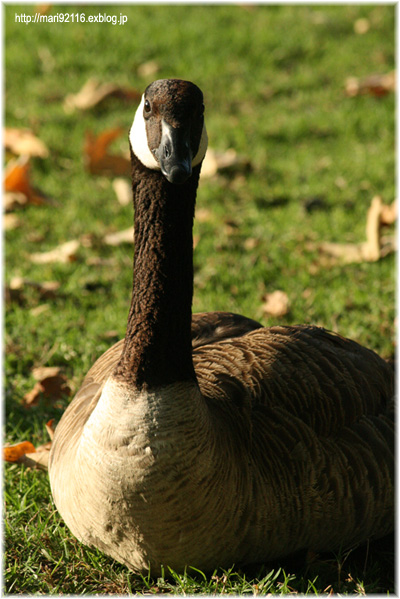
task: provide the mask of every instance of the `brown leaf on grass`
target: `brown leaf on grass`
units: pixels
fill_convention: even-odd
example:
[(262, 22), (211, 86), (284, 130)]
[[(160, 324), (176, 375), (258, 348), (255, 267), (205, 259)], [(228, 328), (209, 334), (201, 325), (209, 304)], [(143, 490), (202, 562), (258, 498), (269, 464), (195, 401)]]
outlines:
[(6, 445), (3, 449), (3, 459), (8, 462), (24, 464), (25, 465), (32, 468), (39, 468), (47, 470), (50, 451), (54, 434), (54, 419), (51, 419), (45, 424), (46, 430), (51, 440), (47, 442), (35, 448), (35, 447), (31, 442), (27, 441), (21, 442), (14, 445)]
[(3, 459), (8, 462), (23, 464), (29, 467), (34, 467), (44, 469), (48, 469), (48, 462), (51, 445), (51, 441), (36, 448), (30, 441), (25, 441), (11, 446), (7, 446), (3, 448)]
[(350, 77), (346, 79), (345, 87), (346, 95), (352, 97), (365, 94), (369, 94), (378, 97), (380, 97), (395, 91), (396, 83), (395, 71), (392, 71), (386, 74), (374, 74), (364, 78), (365, 79), (359, 79), (355, 77)]
[(14, 154), (21, 156), (22, 155), (26, 156), (46, 158), (49, 154), (48, 148), (46, 146), (40, 139), (35, 136), (31, 130), (27, 129), (9, 128), (5, 128), (3, 134), (3, 141), (5, 149), (10, 151)]
[(3, 448), (3, 460), (10, 462), (18, 462), (21, 457), (22, 456), (27, 453), (33, 452), (37, 451), (32, 443), (28, 441), (24, 441), (13, 445), (7, 446)]
[(377, 261), (396, 250), (396, 245), (395, 238), (391, 237), (385, 238), (382, 235), (382, 226), (393, 223), (396, 217), (396, 204), (394, 203), (390, 206), (384, 205), (380, 196), (374, 196), (368, 209), (366, 223), (366, 241), (357, 244), (349, 243), (320, 242), (316, 243), (312, 242), (308, 244), (308, 248), (312, 250), (317, 250), (331, 257), (334, 261), (340, 261), (343, 263), (351, 263), (370, 262)]
[(289, 298), (285, 292), (281, 290), (276, 290), (271, 293), (268, 293), (263, 296), (263, 301), (262, 310), (264, 314), (279, 317), (286, 315), (289, 312), (290, 306)]
[(41, 398), (50, 399), (53, 401), (57, 400), (65, 396), (69, 396), (71, 392), (67, 379), (61, 372), (58, 367), (43, 367), (32, 370), (32, 374), (37, 381), (32, 390), (24, 395), (24, 405), (27, 407), (31, 407), (38, 404)]
[[(28, 156), (22, 156), (17, 159), (10, 161), (6, 167), (4, 179), (4, 191), (15, 195), (11, 196), (5, 193), (5, 209), (8, 211), (13, 210), (17, 204), (31, 203), (38, 205), (44, 204), (46, 200), (41, 193), (35, 190), (32, 186), (30, 180), (30, 166)], [(23, 197), (27, 198), (24, 201)]]
[(250, 162), (245, 158), (237, 155), (236, 151), (232, 148), (227, 150), (224, 152), (218, 152), (209, 147), (203, 163), (201, 173), (201, 177), (208, 178), (215, 176), (218, 172), (233, 171), (243, 171), (250, 168)]
[(130, 176), (131, 165), (128, 159), (121, 155), (110, 154), (108, 151), (109, 146), (115, 139), (121, 135), (123, 131), (119, 128), (107, 130), (96, 136), (91, 131), (87, 131), (85, 138), (84, 155), (86, 167), (91, 174), (114, 176)]
[(79, 240), (72, 240), (62, 244), (54, 249), (47, 252), (41, 252), (30, 254), (29, 258), (33, 262), (37, 264), (60, 263), (66, 263), (76, 261), (77, 257), (77, 252), (81, 244)]
[(90, 78), (84, 85), (80, 91), (76, 94), (70, 94), (65, 98), (64, 105), (64, 109), (68, 114), (77, 109), (82, 110), (87, 110), (99, 105), (102, 102), (111, 97), (131, 101), (139, 101), (141, 97), (141, 93), (134, 89), (121, 87), (122, 86), (112, 83), (102, 83), (94, 78)]
[(36, 381), (40, 381), (46, 378), (59, 376), (62, 372), (61, 368), (57, 366), (38, 366), (40, 367), (33, 368), (31, 372), (33, 377)]
[(54, 426), (54, 419), (55, 418), (51, 419), (45, 424), (46, 430), (49, 436), (51, 441), (53, 440), (54, 436), (55, 429)]
[(47, 443), (36, 448), (35, 452), (29, 452), (22, 455), (18, 461), (18, 463), (24, 464), (26, 466), (32, 468), (39, 468), (44, 470), (48, 470), (48, 465), (49, 457), (51, 446), (51, 442), (47, 442)]
[(106, 234), (104, 237), (104, 241), (107, 245), (116, 246), (120, 245), (124, 243), (128, 243), (132, 244), (134, 239), (134, 226), (127, 229), (113, 233)]

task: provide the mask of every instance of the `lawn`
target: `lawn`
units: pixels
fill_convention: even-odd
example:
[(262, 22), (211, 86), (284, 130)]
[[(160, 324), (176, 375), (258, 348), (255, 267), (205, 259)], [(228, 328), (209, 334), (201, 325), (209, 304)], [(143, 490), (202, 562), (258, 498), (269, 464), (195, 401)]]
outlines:
[[(30, 159), (30, 184), (48, 198), (42, 203), (31, 202), (13, 211), (17, 219), (5, 234), (5, 284), (15, 283), (16, 276), (23, 279), (19, 290), (8, 293), (5, 308), (5, 441), (12, 443), (27, 440), (38, 446), (48, 440), (44, 423), (59, 418), (71, 397), (42, 397), (27, 408), (25, 396), (35, 385), (33, 369), (43, 366), (60, 367), (73, 393), (94, 360), (124, 334), (132, 284), (132, 244), (106, 245), (105, 236), (132, 226), (132, 205), (121, 205), (114, 190), (115, 176), (89, 173), (85, 159), (85, 136), (119, 128), (124, 132), (110, 147), (116, 156), (128, 152), (127, 136), (138, 101), (115, 95), (86, 110), (66, 111), (64, 101), (69, 94), (76, 94), (90, 78), (142, 92), (153, 79), (174, 76), (195, 81), (204, 91), (210, 148), (221, 153), (233, 148), (243, 162), (202, 179), (197, 200), (194, 311), (229, 310), (272, 324), (314, 323), (348, 336), (391, 359), (395, 341), (395, 258), (393, 253), (375, 261), (348, 262), (322, 254), (319, 243), (358, 244), (364, 242), (367, 212), (373, 197), (379, 195), (387, 205), (395, 199), (394, 94), (369, 89), (353, 96), (345, 92), (348, 78), (390, 73), (394, 67), (394, 5), (273, 6), (265, 5), (53, 5), (45, 16), (69, 15), (69, 22), (19, 23), (16, 15), (35, 15), (34, 5), (3, 5), (5, 29), (5, 126), (31, 129), (49, 148), (48, 157)], [(53, 505), (46, 472), (8, 463), (4, 467), (6, 500), (4, 581), (6, 594), (243, 593), (363, 593), (394, 592), (393, 549), (388, 540), (339, 555), (317, 556), (249, 569), (207, 574), (189, 568), (184, 576), (171, 573), (157, 580), (137, 576), (105, 556), (78, 543), (67, 530)], [(33, 262), (31, 254), (48, 252), (73, 239), (80, 245), (67, 262)], [(265, 311), (266, 293), (282, 290), (289, 304), (284, 314), (274, 315)], [(98, 14), (127, 18), (125, 25), (87, 21)], [(42, 288), (48, 282), (56, 282), (51, 294)]]

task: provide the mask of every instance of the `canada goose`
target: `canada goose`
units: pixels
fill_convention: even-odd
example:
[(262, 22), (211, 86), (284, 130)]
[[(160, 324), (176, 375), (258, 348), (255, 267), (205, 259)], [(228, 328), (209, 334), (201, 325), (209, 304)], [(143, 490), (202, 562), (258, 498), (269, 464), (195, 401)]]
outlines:
[(134, 120), (130, 135), (135, 221), (135, 244), (133, 292), (125, 339), (112, 347), (97, 360), (57, 426), (50, 457), (49, 472), (54, 502), (72, 533), (84, 543), (96, 547), (136, 571), (147, 571), (158, 576), (163, 565), (180, 571), (187, 565), (209, 570), (276, 559), (298, 550), (331, 551), (392, 532), (394, 511), (393, 371), (386, 362), (373, 352), (348, 339), (313, 326), (277, 326), (266, 328), (246, 318), (226, 313), (191, 315), (193, 284), (192, 228), (198, 179), (207, 144), (202, 93), (193, 83), (174, 79), (156, 81), (146, 88)]

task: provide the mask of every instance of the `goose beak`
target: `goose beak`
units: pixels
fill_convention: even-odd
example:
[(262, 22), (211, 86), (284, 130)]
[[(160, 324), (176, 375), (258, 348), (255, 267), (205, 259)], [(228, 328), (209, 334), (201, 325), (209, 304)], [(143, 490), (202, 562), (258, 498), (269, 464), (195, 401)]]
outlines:
[(177, 184), (182, 184), (192, 175), (192, 154), (190, 146), (190, 131), (189, 127), (175, 128), (162, 119), (162, 130), (161, 141), (159, 146), (155, 153), (160, 165), (162, 173), (170, 183)]

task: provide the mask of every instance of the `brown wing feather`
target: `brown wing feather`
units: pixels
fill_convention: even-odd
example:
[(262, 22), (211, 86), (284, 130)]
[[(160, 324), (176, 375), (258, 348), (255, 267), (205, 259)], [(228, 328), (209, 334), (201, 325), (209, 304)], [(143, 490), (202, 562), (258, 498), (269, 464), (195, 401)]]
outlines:
[[(195, 349), (193, 354), (196, 373), (202, 393), (207, 397), (225, 397), (226, 401), (231, 401), (234, 386), (241, 390), (237, 397), (243, 396), (253, 408), (277, 406), (291, 415), (298, 417), (321, 436), (335, 435), (344, 426), (350, 426), (363, 415), (378, 415), (386, 411), (393, 398), (394, 380), (394, 370), (375, 353), (350, 340), (317, 327), (296, 326), (263, 328), (251, 332), (244, 337), (225, 340)], [(223, 393), (227, 384), (230, 392)]]
[[(266, 491), (272, 496), (298, 499), (286, 503), (282, 515), (282, 527), (271, 532), (270, 546), (290, 546), (290, 535), (306, 546), (321, 551), (337, 546), (356, 543), (370, 536), (382, 536), (393, 530), (394, 496), (394, 369), (373, 352), (345, 338), (316, 327), (296, 326), (255, 330), (241, 338), (226, 340), (194, 350), (194, 363), (199, 386), (211, 409), (219, 413), (218, 422), (224, 422), (226, 428), (219, 433), (226, 438), (225, 431), (234, 431), (235, 446), (232, 451), (238, 460), (252, 459), (255, 465), (255, 483), (260, 493), (265, 479), (272, 485)], [(307, 515), (312, 510), (313, 529), (305, 530), (299, 514)], [(264, 512), (261, 505), (254, 511), (262, 521)], [(274, 472), (278, 478), (274, 489), (274, 477), (267, 471)]]

